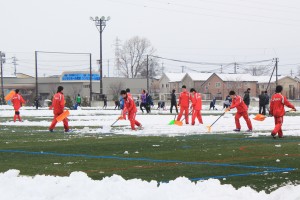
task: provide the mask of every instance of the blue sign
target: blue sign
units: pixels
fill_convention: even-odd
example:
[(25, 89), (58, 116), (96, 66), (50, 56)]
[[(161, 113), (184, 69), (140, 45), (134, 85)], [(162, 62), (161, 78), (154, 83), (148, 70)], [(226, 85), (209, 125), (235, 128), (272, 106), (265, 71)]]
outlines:
[[(86, 73), (87, 74), (83, 73), (75, 73), (73, 74), (64, 74), (62, 78), (62, 81), (90, 81), (90, 74)], [(92, 81), (99, 81), (100, 79), (100, 75), (98, 74), (92, 74)]]

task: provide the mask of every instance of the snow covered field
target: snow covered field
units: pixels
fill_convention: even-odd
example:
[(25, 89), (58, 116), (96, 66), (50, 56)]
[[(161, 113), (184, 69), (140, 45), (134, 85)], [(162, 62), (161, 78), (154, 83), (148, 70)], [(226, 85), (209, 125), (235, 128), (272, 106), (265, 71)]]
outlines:
[[(27, 200), (60, 199), (87, 199), (91, 200), (96, 199), (220, 199), (224, 200), (241, 199), (267, 199), (278, 200), (276, 199), (300, 200), (300, 186), (284, 186), (269, 194), (262, 192), (257, 192), (248, 187), (236, 189), (229, 185), (221, 185), (218, 180), (212, 180), (200, 181), (196, 184), (185, 178), (179, 178), (168, 183), (161, 183), (158, 187), (158, 183), (154, 181), (148, 182), (136, 179), (126, 181), (120, 176), (107, 177), (102, 180), (91, 180), (85, 173), (79, 172), (74, 172), (68, 177), (38, 176), (32, 177), (20, 176), (18, 170), (11, 170), (5, 173), (0, 173), (0, 200), (17, 199)], [(132, 132), (129, 127), (129, 121), (122, 120), (117, 123), (122, 128), (111, 128), (110, 126), (121, 113), (117, 110), (102, 110), (96, 108), (88, 110), (83, 110), (72, 111), (69, 118), (71, 127), (76, 126), (81, 128), (74, 128), (74, 134), (84, 135), (87, 134), (123, 134), (143, 136), (161, 136), (194, 135), (208, 134), (206, 126), (212, 123), (218, 116), (209, 114), (219, 114), (223, 111), (202, 111), (210, 115), (203, 117), (204, 125), (195, 125), (197, 126), (184, 125), (181, 127), (167, 125), (170, 120), (174, 119), (174, 115), (167, 115), (168, 111), (163, 112), (161, 116), (159, 111), (155, 111), (150, 115), (138, 113), (137, 118), (144, 126), (144, 130)], [(18, 122), (14, 123), (11, 119), (2, 122), (0, 126), (36, 126), (41, 130), (47, 129), (51, 122), (53, 116), (52, 111), (46, 109), (38, 110), (33, 110), (25, 107), (21, 109), (21, 114), (24, 119), (22, 123)], [(231, 133), (234, 128), (234, 110), (219, 120), (212, 128), (212, 134), (222, 134)], [(300, 116), (288, 116), (284, 118), (284, 124), (283, 128), (285, 136), (300, 136)], [(274, 124), (272, 117), (268, 117), (264, 122), (252, 121), (254, 129), (253, 133), (246, 135), (249, 137), (257, 137), (261, 135), (265, 135), (269, 136)], [(2, 106), (0, 109), (0, 117), (11, 117), (13, 113), (11, 106)], [(243, 131), (247, 129), (245, 122), (241, 119)], [(251, 114), (252, 119), (255, 114)], [(59, 126), (63, 126), (60, 122)]]
[(136, 179), (126, 181), (122, 177), (115, 175), (99, 181), (90, 179), (85, 173), (79, 172), (73, 172), (69, 177), (37, 176), (33, 177), (19, 176), (19, 170), (9, 170), (8, 172), (0, 174), (0, 188), (1, 200), (66, 200), (70, 199), (75, 200), (81, 200), (85, 199), (90, 200), (102, 199), (125, 200), (131, 199), (132, 200), (165, 199), (180, 200), (184, 199), (193, 200), (199, 199), (246, 200), (300, 200), (300, 186), (285, 186), (269, 194), (262, 192), (257, 192), (248, 187), (243, 187), (237, 190), (230, 185), (221, 185), (219, 180), (212, 180), (200, 181), (195, 184), (187, 179), (182, 177), (168, 183), (161, 183), (160, 185), (155, 181), (148, 182)]
[[(168, 136), (202, 134), (207, 134), (207, 126), (214, 122), (222, 111), (212, 111), (204, 110), (203, 113), (209, 114), (203, 117), (204, 125), (199, 125), (196, 120), (196, 126), (184, 125), (182, 127), (176, 126), (171, 126), (167, 125), (174, 117), (174, 115), (168, 115), (169, 111), (160, 111), (154, 110), (151, 115), (143, 114), (139, 111), (136, 119), (141, 122), (144, 127), (144, 130), (133, 132), (130, 129), (128, 120), (120, 120), (114, 125), (123, 127), (116, 129), (109, 126), (117, 119), (120, 114), (120, 110), (102, 110), (94, 108), (90, 110), (70, 110), (71, 114), (69, 118), (70, 122), (69, 121), (70, 126), (80, 126), (84, 128), (80, 129), (74, 129), (74, 132), (80, 134), (100, 134), (107, 133), (137, 135), (144, 136), (155, 135), (164, 135)], [(12, 126), (37, 126), (46, 127), (40, 129), (47, 129), (51, 122), (53, 115), (52, 111), (46, 109), (38, 110), (34, 110), (26, 108), (22, 108), (21, 115), (25, 121), (21, 123), (17, 122), (15, 123), (11, 120), (1, 123), (1, 125)], [(235, 127), (234, 118), (234, 110), (226, 114), (212, 127), (212, 134), (222, 134), (231, 133)], [(270, 135), (271, 131), (274, 127), (274, 121), (273, 117), (269, 117), (263, 122), (252, 120), (254, 130), (250, 137), (256, 137), (260, 135)], [(284, 119), (284, 135), (296, 136), (300, 136), (300, 123), (299, 125), (300, 116), (286, 116)], [(1, 108), (0, 109), (0, 117), (11, 117), (14, 111), (12, 110), (11, 106), (6, 106)], [(242, 117), (241, 119), (242, 129), (246, 131), (247, 127)], [(25, 118), (28, 117), (35, 117), (36, 119), (32, 121)], [(255, 114), (250, 114), (250, 119), (254, 118)], [(62, 127), (62, 122), (57, 125)], [(252, 112), (257, 111), (253, 109)]]

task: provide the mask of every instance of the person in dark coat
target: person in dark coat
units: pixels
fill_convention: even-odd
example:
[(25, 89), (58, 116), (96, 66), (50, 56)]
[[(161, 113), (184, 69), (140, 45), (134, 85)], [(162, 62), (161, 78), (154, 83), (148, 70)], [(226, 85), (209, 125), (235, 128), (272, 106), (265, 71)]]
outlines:
[(103, 109), (106, 109), (107, 107), (107, 96), (105, 95), (103, 99), (104, 102)]
[(270, 99), (270, 98), (267, 92), (268, 91), (265, 91), (266, 103), (265, 102), (266, 111), (267, 109), (269, 113), (270, 111), (269, 105)]
[(155, 105), (153, 103), (152, 97), (147, 91), (146, 93), (146, 110), (148, 114), (151, 112), (151, 106)]
[(249, 109), (250, 101), (250, 90), (252, 89), (249, 88), (245, 91), (244, 95), (243, 100)]
[(171, 95), (171, 102), (170, 113), (172, 114), (173, 107), (175, 106), (176, 112), (178, 114), (177, 102), (177, 98), (175, 93), (176, 91), (177, 90), (173, 89)]
[(266, 106), (265, 108), (266, 104), (266, 96), (264, 90), (259, 96), (259, 114), (267, 115), (266, 114)]
[(215, 107), (216, 102), (216, 98), (214, 96), (213, 99), (210, 103), (210, 108), (209, 109), (210, 111), (212, 107), (214, 111), (216, 109), (217, 110)]

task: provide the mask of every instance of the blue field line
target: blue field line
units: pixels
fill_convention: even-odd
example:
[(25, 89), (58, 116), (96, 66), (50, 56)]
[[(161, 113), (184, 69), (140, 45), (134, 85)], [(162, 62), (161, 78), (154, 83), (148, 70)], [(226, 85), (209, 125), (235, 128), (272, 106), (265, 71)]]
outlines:
[(253, 172), (238, 174), (231, 174), (227, 175), (213, 176), (197, 178), (190, 178), (191, 181), (197, 181), (211, 179), (220, 179), (234, 177), (242, 177), (254, 175), (263, 175), (269, 173), (273, 173), (288, 172), (298, 170), (295, 168), (280, 168), (282, 169), (270, 170), (259, 172)]
[(128, 161), (142, 161), (156, 163), (175, 163), (189, 165), (204, 165), (222, 167), (235, 167), (240, 168), (255, 169), (276, 170), (281, 170), (282, 168), (263, 166), (254, 166), (248, 165), (234, 164), (222, 163), (202, 162), (197, 162), (193, 161), (189, 162), (190, 161), (170, 160), (164, 160), (145, 158), (131, 158), (127, 157), (109, 156), (101, 156), (82, 154), (67, 154), (52, 152), (45, 152), (39, 151), (41, 152), (35, 152), (20, 150), (0, 150), (0, 153), (18, 153), (32, 155), (47, 155), (65, 157), (81, 157), (95, 159), (110, 159)]

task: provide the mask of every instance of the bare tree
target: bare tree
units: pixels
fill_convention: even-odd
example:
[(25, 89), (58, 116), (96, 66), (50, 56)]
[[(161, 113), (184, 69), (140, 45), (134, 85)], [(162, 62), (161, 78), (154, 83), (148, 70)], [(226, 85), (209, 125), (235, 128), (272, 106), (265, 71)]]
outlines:
[(57, 84), (50, 84), (49, 86), (49, 90), (50, 94), (49, 92), (49, 98), (52, 98), (57, 91)]
[(244, 68), (244, 73), (247, 73), (252, 75), (255, 76), (270, 75), (270, 74), (272, 70), (272, 68), (265, 66), (247, 66), (249, 67)]
[(75, 99), (77, 95), (81, 93), (83, 88), (82, 85), (78, 87), (77, 86), (73, 84), (71, 88), (70, 93), (71, 97)]
[[(145, 75), (141, 73), (146, 70), (147, 64), (147, 55), (152, 55), (155, 53), (155, 49), (152, 46), (149, 40), (145, 38), (141, 38), (137, 36), (135, 36), (125, 42), (118, 56), (119, 56), (118, 61), (119, 59), (119, 69), (122, 75), (128, 78), (134, 78), (146, 76)], [(158, 64), (157, 59), (148, 59), (149, 65), (149, 71), (151, 71), (155, 72), (155, 70), (150, 69), (158, 66)]]
[(118, 100), (115, 98), (118, 98), (118, 96), (123, 88), (124, 88), (124, 83), (122, 82), (117, 82), (113, 83), (109, 85), (110, 93), (111, 94), (113, 95), (114, 99), (114, 100)]

